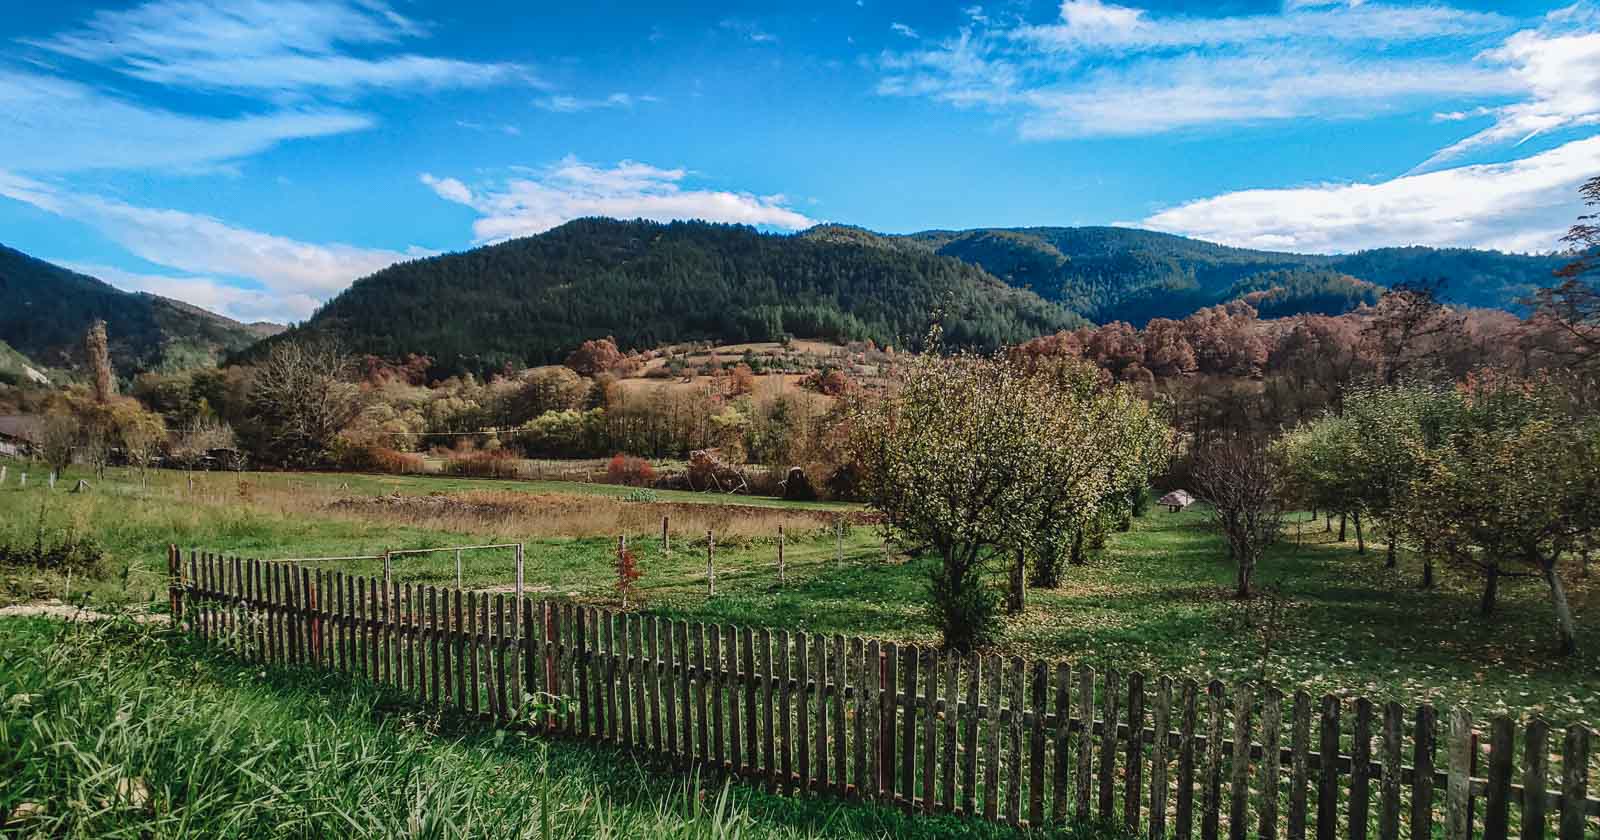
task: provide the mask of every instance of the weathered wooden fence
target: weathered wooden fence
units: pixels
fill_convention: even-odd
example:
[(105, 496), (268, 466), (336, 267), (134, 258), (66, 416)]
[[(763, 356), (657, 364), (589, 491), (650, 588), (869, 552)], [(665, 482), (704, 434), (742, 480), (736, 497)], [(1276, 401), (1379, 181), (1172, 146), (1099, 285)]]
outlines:
[[(785, 794), (823, 793), (927, 812), (952, 812), (1026, 828), (1069, 820), (1104, 820), (1153, 838), (1383, 838), (1579, 838), (1600, 836), (1600, 801), (1589, 796), (1594, 733), (1580, 724), (1557, 730), (1538, 718), (1522, 725), (1502, 716), (1481, 727), (1462, 709), (1440, 722), (1435, 708), (1283, 693), (1272, 687), (1210, 685), (999, 656), (960, 656), (893, 642), (678, 621), (560, 602), (380, 581), (306, 567), (198, 553), (183, 557), (174, 547), (169, 558), (172, 610), (194, 633), (249, 658), (342, 671), (397, 688), (424, 704), (449, 707), (553, 735), (611, 743), (691, 768), (743, 777)], [(562, 698), (564, 703), (529, 706), (530, 698)]]

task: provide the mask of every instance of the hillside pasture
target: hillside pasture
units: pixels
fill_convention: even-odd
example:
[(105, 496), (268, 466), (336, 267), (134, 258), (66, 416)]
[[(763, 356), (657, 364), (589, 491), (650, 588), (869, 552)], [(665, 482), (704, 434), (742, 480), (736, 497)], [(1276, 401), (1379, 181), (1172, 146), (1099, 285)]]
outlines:
[[(531, 593), (614, 606), (616, 537), (625, 535), (643, 570), (633, 608), (672, 618), (867, 636), (928, 645), (937, 639), (924, 611), (931, 561), (894, 554), (857, 506), (788, 505), (779, 501), (661, 493), (657, 503), (623, 501), (626, 487), (417, 477), (284, 474), (206, 474), (191, 496), (182, 474), (156, 473), (148, 487), (117, 471), (86, 494), (49, 493), (33, 480), (24, 492), (12, 481), (0, 491), (0, 542), (16, 546), (71, 533), (94, 537), (110, 558), (93, 580), (14, 566), (0, 567), (0, 586), (7, 601), (85, 595), (102, 602), (157, 602), (162, 595), (166, 544), (257, 558), (375, 555), (390, 550), (513, 541), (526, 542), (526, 588)], [(1257, 575), (1268, 594), (1243, 604), (1228, 597), (1232, 571), (1221, 542), (1199, 507), (1180, 513), (1151, 512), (1081, 566), (1068, 568), (1060, 589), (1030, 589), (1025, 613), (1008, 619), (999, 647), (1010, 653), (1201, 679), (1258, 679), (1311, 692), (1472, 706), (1479, 713), (1600, 721), (1600, 585), (1573, 574), (1568, 582), (1580, 632), (1580, 654), (1562, 659), (1550, 651), (1547, 594), (1532, 580), (1505, 586), (1500, 613), (1485, 621), (1476, 612), (1478, 580), (1446, 566), (1435, 589), (1419, 590), (1420, 564), (1403, 551), (1397, 569), (1384, 569), (1381, 549), (1363, 555), (1302, 513), (1293, 517), (1285, 540), (1267, 554)], [(509, 591), (513, 576), (509, 551), (468, 552), (464, 557), (464, 585)], [(398, 579), (454, 586), (452, 552), (396, 559)], [(716, 595), (706, 596), (706, 528), (716, 533)], [(379, 560), (326, 564), (358, 575), (380, 574)], [(785, 527), (786, 583), (778, 584), (776, 529)], [(660, 516), (672, 519), (671, 552), (662, 551)], [(833, 522), (850, 522), (841, 540)]]

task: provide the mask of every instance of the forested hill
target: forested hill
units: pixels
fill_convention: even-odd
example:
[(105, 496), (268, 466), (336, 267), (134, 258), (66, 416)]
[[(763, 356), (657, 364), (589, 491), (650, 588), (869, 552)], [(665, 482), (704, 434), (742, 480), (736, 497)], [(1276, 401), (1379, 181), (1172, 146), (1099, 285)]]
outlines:
[(112, 362), (121, 375), (148, 370), (207, 366), (277, 330), (275, 325), (246, 325), (187, 304), (154, 295), (121, 291), (100, 280), (54, 265), (0, 244), (0, 339), (38, 364), (54, 368), (72, 368), (80, 364), (83, 335), (95, 318), (107, 321)]
[(1027, 291), (1009, 287), (978, 267), (919, 248), (869, 248), (853, 242), (760, 233), (750, 227), (692, 222), (670, 223), (583, 218), (539, 235), (463, 252), (397, 264), (358, 281), (319, 310), (297, 333), (336, 336), (353, 351), (393, 357), (415, 352), (435, 357), (437, 373), (495, 370), (506, 364), (523, 365), (558, 361), (584, 340), (611, 335), (624, 347), (645, 348), (686, 340), (711, 339), (727, 342), (774, 340), (786, 335), (837, 340), (867, 339), (894, 346), (914, 345), (925, 333), (935, 312), (941, 313), (947, 342), (988, 348), (1083, 324), (1083, 320)]
[(908, 244), (977, 265), (1014, 286), (1028, 288), (1098, 323), (1121, 320), (1141, 325), (1153, 317), (1180, 318), (1200, 308), (1274, 286), (1275, 314), (1341, 311), (1374, 298), (1383, 288), (1403, 282), (1444, 281), (1443, 297), (1447, 302), (1521, 312), (1519, 302), (1535, 289), (1553, 284), (1552, 272), (1565, 262), (1560, 256), (1528, 256), (1467, 249), (1385, 248), (1341, 256), (1310, 255), (1235, 248), (1165, 233), (1116, 227), (1048, 227), (925, 232), (901, 236), (881, 236), (853, 228), (827, 226), (807, 231), (806, 236), (904, 249)]

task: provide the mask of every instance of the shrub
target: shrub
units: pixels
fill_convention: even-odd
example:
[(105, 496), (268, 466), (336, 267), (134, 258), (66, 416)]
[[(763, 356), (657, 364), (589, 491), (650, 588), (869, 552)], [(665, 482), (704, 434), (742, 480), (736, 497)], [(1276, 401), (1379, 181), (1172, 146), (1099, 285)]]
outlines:
[(494, 478), (515, 478), (518, 474), (520, 460), (515, 452), (505, 449), (494, 449), (451, 455), (445, 463), (445, 471), (452, 475)]
[(639, 503), (656, 503), (659, 499), (657, 492), (652, 488), (646, 488), (642, 487), (631, 490), (623, 497), (625, 501)]
[(41, 570), (95, 575), (100, 571), (106, 558), (106, 551), (91, 537), (81, 537), (69, 532), (50, 542), (46, 542), (44, 529), (40, 528), (32, 544), (0, 543), (0, 565), (28, 567)]
[(607, 479), (608, 483), (639, 487), (651, 485), (657, 476), (650, 462), (644, 459), (617, 453), (612, 457), (607, 467)]
[(393, 474), (421, 474), (426, 472), (426, 462), (421, 454), (410, 452), (404, 452), (387, 447), (376, 445), (367, 445), (353, 448), (342, 459), (345, 466), (350, 469)]

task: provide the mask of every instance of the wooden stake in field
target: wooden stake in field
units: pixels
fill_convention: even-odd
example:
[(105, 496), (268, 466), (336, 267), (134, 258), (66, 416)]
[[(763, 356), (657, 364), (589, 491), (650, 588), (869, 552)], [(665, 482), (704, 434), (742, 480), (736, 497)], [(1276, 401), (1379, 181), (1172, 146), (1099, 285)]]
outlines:
[(842, 538), (843, 534), (843, 518), (838, 518), (835, 523), (836, 537), (836, 561), (842, 562), (843, 556)]
[(663, 554), (670, 554), (669, 521), (669, 516), (662, 516), (661, 541)]
[(8, 469), (6, 465), (0, 465), (0, 486), (4, 485)]
[(786, 579), (784, 550), (785, 546), (785, 538), (783, 526), (779, 524), (778, 529), (777, 564), (778, 564), (778, 578), (780, 586), (784, 584)]
[(712, 530), (707, 530), (707, 574), (708, 596), (715, 596), (714, 550), (714, 536)]

